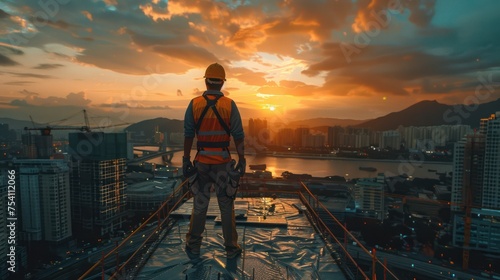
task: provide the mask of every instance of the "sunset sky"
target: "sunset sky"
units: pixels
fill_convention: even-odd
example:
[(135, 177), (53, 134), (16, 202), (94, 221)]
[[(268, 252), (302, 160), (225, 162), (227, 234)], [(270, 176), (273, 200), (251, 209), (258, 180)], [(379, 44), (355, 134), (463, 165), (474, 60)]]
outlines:
[(12, 1), (0, 2), (0, 116), (28, 120), (30, 115), (38, 122), (57, 122), (77, 114), (86, 107), (93, 123), (102, 123), (105, 116), (113, 123), (131, 122), (160, 117), (182, 120), (188, 101), (204, 90), (203, 73), (208, 64), (218, 62), (226, 68), (227, 80), (222, 92), (237, 102), (243, 118), (265, 118), (272, 122), (324, 117), (361, 120), (374, 118), (403, 109), (421, 100), (436, 100), (444, 104), (482, 103), (499, 98), (500, 72), (500, 1), (433, 0), (288, 0), (226, 1), (186, 0), (173, 1), (159, 0), (90, 0), (86, 1), (66, 0)]

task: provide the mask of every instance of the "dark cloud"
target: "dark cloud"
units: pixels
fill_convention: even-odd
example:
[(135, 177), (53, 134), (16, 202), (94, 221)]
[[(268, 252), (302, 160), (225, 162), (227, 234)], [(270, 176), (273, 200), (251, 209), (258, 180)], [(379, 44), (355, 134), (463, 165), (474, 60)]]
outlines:
[(107, 108), (129, 108), (127, 104), (123, 103), (104, 103), (106, 104), (102, 104), (98, 105), (98, 107)]
[(5, 45), (0, 45), (0, 53), (2, 53), (7, 55), (11, 54), (14, 55), (23, 55), (24, 53), (21, 49)]
[(73, 34), (73, 37), (83, 41), (91, 42), (95, 40), (93, 37), (84, 37)]
[(216, 61), (221, 61), (206, 49), (191, 45), (177, 46), (171, 46), (165, 45), (163, 46), (157, 46), (153, 47), (153, 51), (167, 57), (172, 60), (179, 60), (189, 65), (197, 67), (205, 67), (210, 64)]
[(21, 107), (30, 106), (26, 100), (22, 100), (16, 99), (10, 102), (10, 105), (15, 106)]
[(64, 65), (55, 63), (54, 64), (50, 64), (44, 63), (45, 64), (40, 64), (34, 67), (34, 69), (55, 69), (61, 67), (65, 66)]
[(129, 105), (125, 103), (104, 103), (106, 104), (102, 104), (98, 105), (98, 107), (105, 108), (125, 108), (130, 109), (149, 110), (168, 110), (172, 108), (168, 106), (167, 105), (163, 106), (155, 105), (157, 106), (148, 106), (141, 104), (136, 104), (135, 106)]
[(39, 93), (26, 90), (27, 89), (24, 89), (18, 92), (20, 93), (27, 96), (33, 96), (31, 95), (38, 96), (39, 94)]
[(409, 0), (407, 3), (410, 13), (409, 20), (417, 25), (421, 27), (429, 25), (431, 21), (435, 14), (435, 8), (436, 0), (427, 0), (413, 1)]
[[(52, 27), (64, 30), (69, 30), (67, 29), (72, 28), (76, 27), (76, 26), (67, 22), (63, 20), (60, 20), (54, 21), (49, 20), (45, 22), (50, 26)], [(39, 18), (37, 18), (33, 20), (35, 20), (38, 22), (43, 22), (46, 20)]]
[[(323, 60), (312, 64), (302, 73), (312, 77), (326, 72), (326, 77), (322, 92), (334, 95), (358, 95), (369, 96), (377, 93), (404, 96), (413, 93), (450, 93), (462, 90), (470, 90), (469, 82), (475, 79), (472, 74), (483, 69), (495, 69), (496, 65), (500, 64), (500, 58), (497, 54), (500, 48), (494, 45), (489, 45), (468, 49), (463, 49), (457, 44), (457, 37), (454, 31), (443, 29), (430, 28), (425, 32), (421, 32), (420, 43), (414, 41), (392, 46), (381, 45), (374, 41), (372, 45), (361, 46), (351, 43), (327, 43), (322, 45)], [(433, 38), (441, 42), (440, 47), (433, 47)], [(448, 42), (437, 37), (449, 38)], [(416, 91), (411, 89), (416, 87), (420, 89)]]
[(10, 66), (19, 65), (19, 63), (0, 53), (0, 65), (5, 66)]
[[(124, 28), (122, 32), (127, 33), (130, 37), (133, 43), (142, 48), (161, 45), (181, 45), (189, 43), (188, 38), (180, 35), (169, 33), (163, 33), (149, 34), (143, 31), (138, 32), (134, 31), (129, 28)], [(186, 27), (186, 32), (190, 32), (189, 31)]]
[(161, 57), (150, 52), (137, 52), (124, 45), (107, 45), (99, 48), (90, 48), (83, 51), (82, 55), (78, 56), (78, 61), (104, 69), (115, 71), (121, 73), (136, 75), (145, 75), (153, 73), (159, 74), (164, 73), (183, 73), (190, 69), (187, 65), (181, 64), (177, 62), (167, 63)]
[(48, 75), (39, 74), (31, 73), (23, 73), (9, 72), (5, 72), (7, 73), (17, 77), (32, 78), (45, 79), (52, 78), (52, 76)]
[(164, 106), (145, 106), (141, 104), (140, 103), (137, 107), (133, 107), (137, 109), (150, 110), (162, 110), (167, 109), (167, 110), (171, 109), (170, 107), (166, 105)]
[(9, 81), (11, 82), (7, 82), (3, 83), (6, 85), (21, 86), (27, 85), (35, 83), (31, 81)]
[(5, 18), (10, 17), (10, 14), (9, 14), (3, 10), (1, 8), (0, 11), (0, 19), (4, 19)]
[(23, 55), (24, 53), (23, 51), (17, 48), (12, 47), (5, 45), (1, 45), (0, 43), (0, 65), (7, 66), (11, 66), (20, 65), (20, 64), (9, 57), (9, 55)]
[(23, 99), (16, 99), (11, 101), (11, 105), (18, 106), (56, 106), (54, 107), (62, 106), (60, 107), (69, 106), (85, 106), (90, 104), (91, 100), (87, 99), (84, 92), (73, 93), (69, 93), (65, 98), (50, 96), (45, 98), (40, 96), (36, 93), (25, 90), (21, 92), (27, 96)]

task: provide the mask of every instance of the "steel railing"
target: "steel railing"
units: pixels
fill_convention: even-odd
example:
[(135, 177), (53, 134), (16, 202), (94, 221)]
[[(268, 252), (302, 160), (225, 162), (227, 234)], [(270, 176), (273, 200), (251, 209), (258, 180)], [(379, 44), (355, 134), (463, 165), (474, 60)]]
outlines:
[(189, 193), (187, 185), (187, 181), (183, 181), (172, 193), (162, 205), (136, 229), (114, 248), (105, 254), (78, 279), (80, 280), (87, 279), (91, 273), (100, 267), (101, 269), (101, 278), (104, 279), (106, 261), (113, 257), (117, 258), (119, 250), (127, 246), (129, 242), (135, 235), (140, 233), (150, 222), (156, 218), (158, 222), (156, 229), (151, 232), (145, 239), (138, 249), (123, 263), (121, 265), (117, 264), (117, 267), (110, 279), (116, 279), (124, 270), (129, 271), (130, 270), (129, 266), (137, 256), (139, 252), (144, 250), (146, 245), (154, 243), (159, 236), (160, 231), (164, 229), (165, 225), (168, 225), (171, 212), (177, 208), (185, 199), (189, 198)]

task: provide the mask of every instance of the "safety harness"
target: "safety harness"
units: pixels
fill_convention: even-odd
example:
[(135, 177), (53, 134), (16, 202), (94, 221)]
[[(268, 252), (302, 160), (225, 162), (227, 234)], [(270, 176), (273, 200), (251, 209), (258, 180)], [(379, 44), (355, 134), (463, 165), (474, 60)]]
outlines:
[[(230, 129), (228, 125), (221, 116), (216, 107), (217, 101), (224, 95), (218, 95), (213, 99), (209, 99), (207, 95), (203, 95), (207, 103), (198, 120), (195, 124), (196, 135), (198, 135), (204, 118), (207, 113), (211, 108), (219, 123), (222, 127), (227, 135), (230, 136)], [(230, 161), (231, 167), (227, 175), (227, 183), (222, 191), (224, 191), (227, 196), (235, 200), (239, 185), (240, 174), (235, 170), (236, 160)], [(203, 148), (222, 148), (222, 151), (226, 151), (228, 155), (230, 155), (229, 150), (230, 141), (219, 141), (215, 142), (203, 141), (197, 141), (197, 155), (202, 151), (206, 152)], [(196, 194), (198, 190), (195, 185), (195, 181), (198, 179), (197, 176), (191, 181), (189, 181), (188, 185), (194, 194)]]
[[(202, 122), (206, 114), (211, 107), (220, 124), (228, 135), (230, 135), (230, 129), (228, 125), (224, 121), (217, 109), (216, 106), (218, 99), (222, 97), (222, 95), (216, 95), (216, 99), (208, 99), (207, 95), (203, 95), (207, 103), (198, 120), (195, 126), (196, 134), (198, 134), (201, 127)], [(197, 148), (198, 152), (202, 151), (204, 147), (205, 148), (222, 148), (229, 153), (229, 148), (230, 142), (228, 141), (211, 142), (205, 141), (197, 141)]]

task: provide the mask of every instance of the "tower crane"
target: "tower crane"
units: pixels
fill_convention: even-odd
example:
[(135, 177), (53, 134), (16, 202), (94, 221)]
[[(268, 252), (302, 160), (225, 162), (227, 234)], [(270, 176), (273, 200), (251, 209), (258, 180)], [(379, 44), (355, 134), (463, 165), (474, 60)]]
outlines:
[[(36, 127), (32, 117), (30, 116), (33, 126), (33, 128), (25, 127), (24, 130), (28, 131), (35, 130), (39, 130), (41, 134), (42, 135), (46, 136), (51, 135), (51, 131), (54, 130), (78, 130), (87, 132), (91, 132), (92, 131), (90, 126), (90, 123), (88, 117), (87, 112), (84, 108), (83, 112), (85, 125), (80, 127), (76, 126), (52, 126), (48, 125), (44, 127)], [(122, 123), (118, 124), (102, 126), (97, 126), (92, 128), (93, 129), (101, 129), (126, 125), (131, 124), (129, 123)]]

